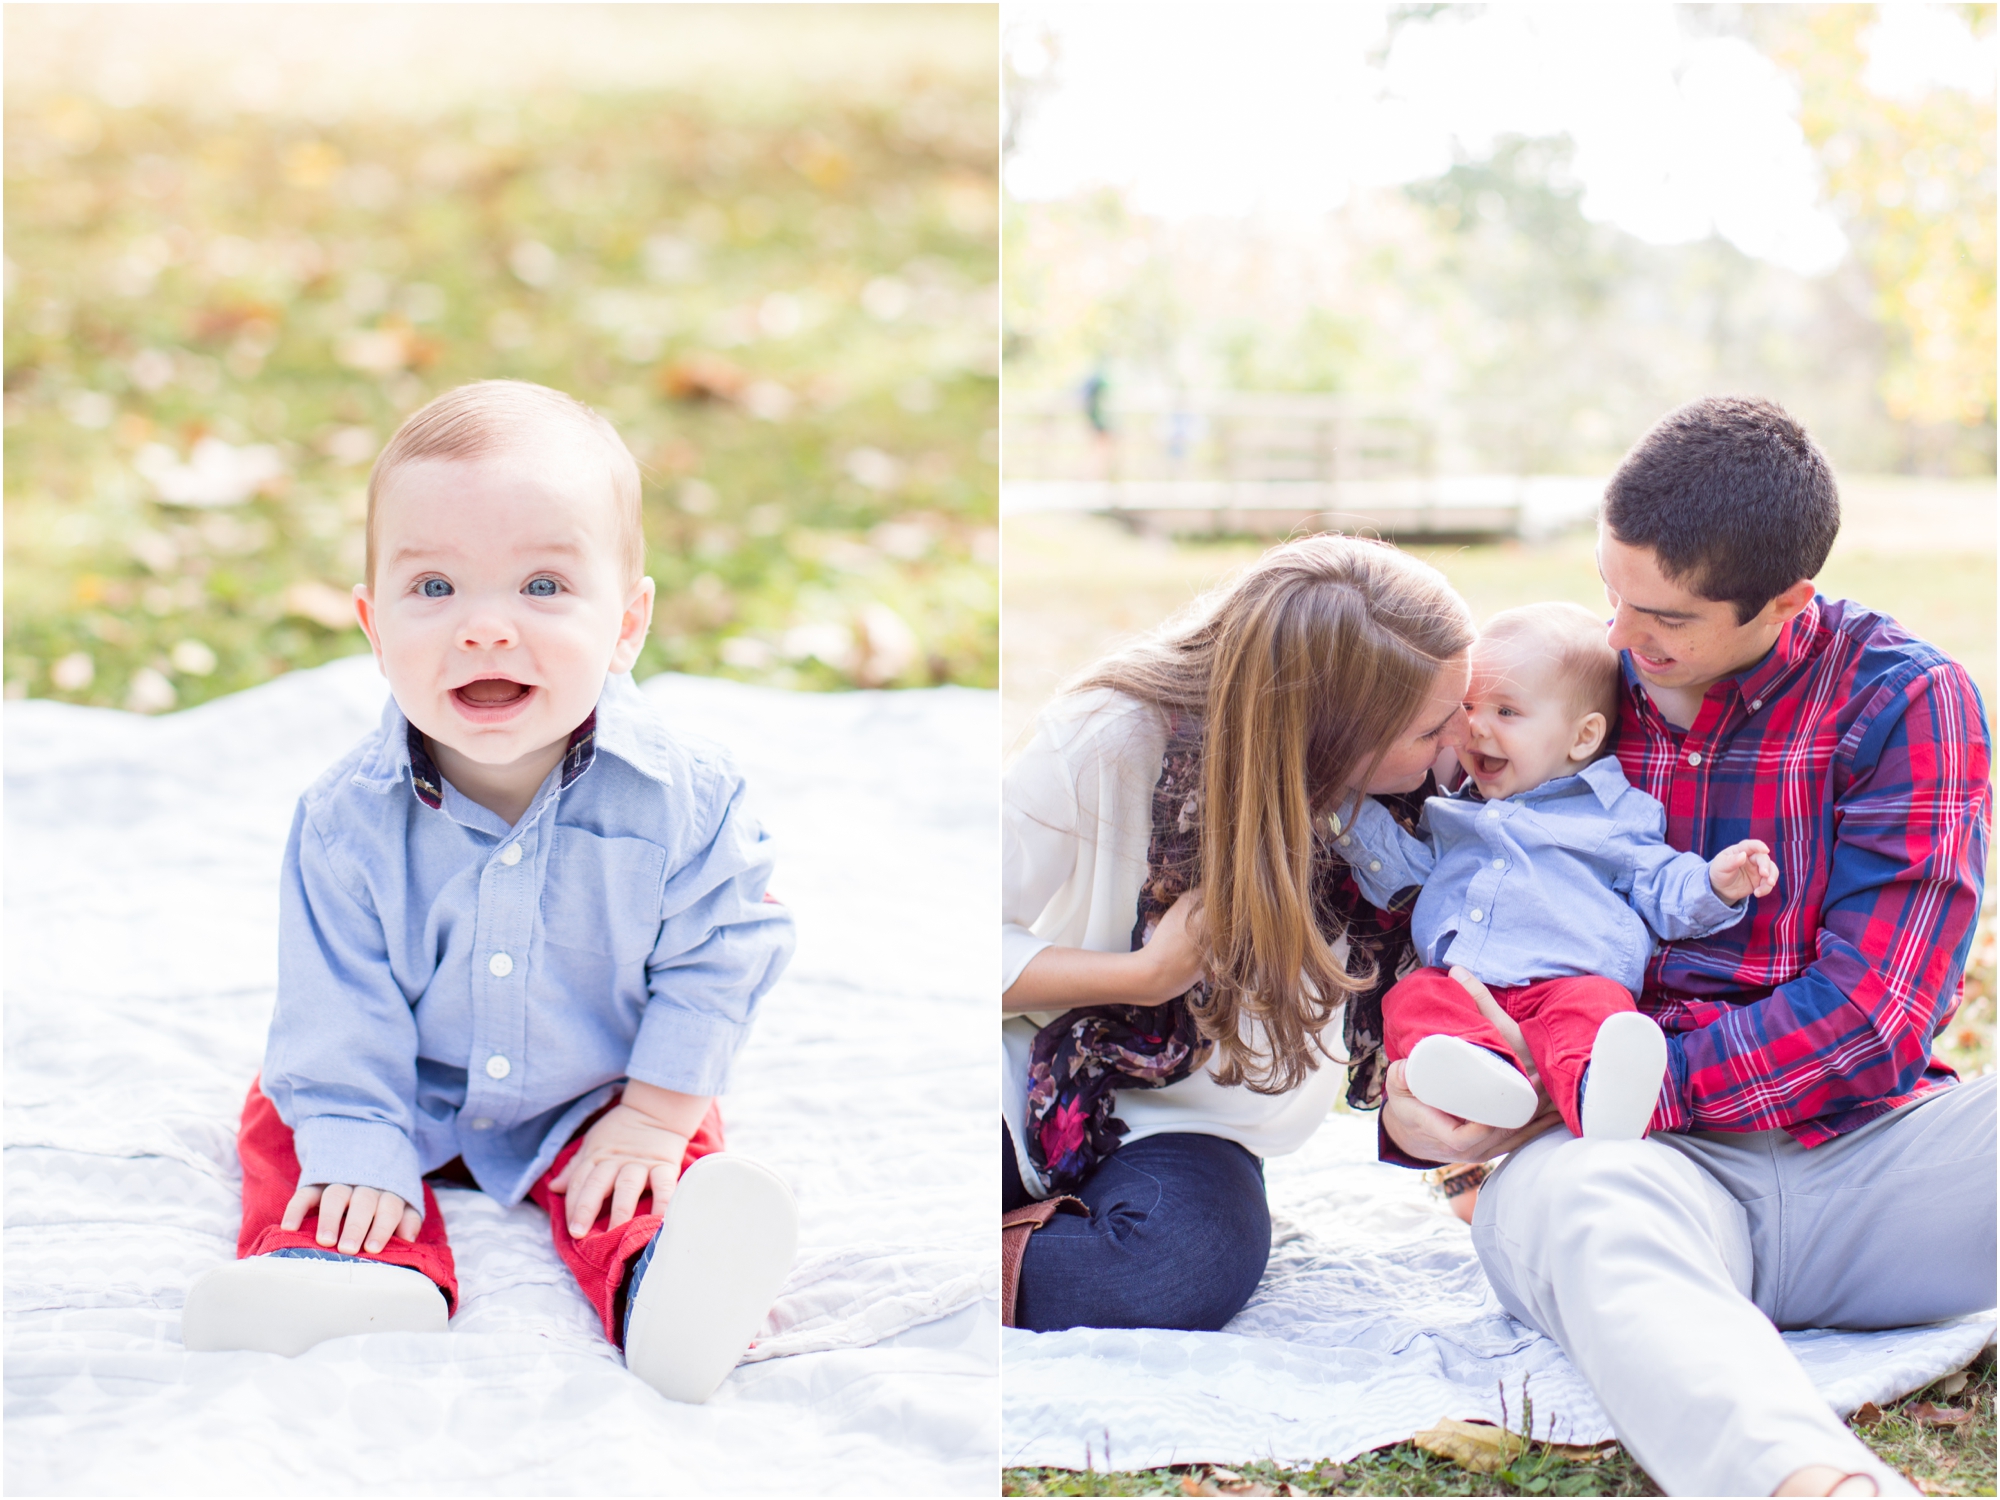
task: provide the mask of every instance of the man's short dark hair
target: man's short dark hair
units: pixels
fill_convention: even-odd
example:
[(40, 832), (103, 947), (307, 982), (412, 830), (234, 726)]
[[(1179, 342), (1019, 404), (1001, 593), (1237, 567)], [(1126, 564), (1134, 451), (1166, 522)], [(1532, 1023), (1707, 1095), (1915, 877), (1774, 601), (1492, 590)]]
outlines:
[(1804, 429), (1776, 404), (1762, 399), (1724, 397), (1699, 399), (1668, 414), (1629, 451), (1606, 488), (1602, 518), (1619, 543), (1652, 551), (1664, 576), (1702, 597), (1735, 604), (1739, 624), (1748, 622), (1774, 597), (1822, 569), (1839, 528), (1839, 501), (1832, 469)]

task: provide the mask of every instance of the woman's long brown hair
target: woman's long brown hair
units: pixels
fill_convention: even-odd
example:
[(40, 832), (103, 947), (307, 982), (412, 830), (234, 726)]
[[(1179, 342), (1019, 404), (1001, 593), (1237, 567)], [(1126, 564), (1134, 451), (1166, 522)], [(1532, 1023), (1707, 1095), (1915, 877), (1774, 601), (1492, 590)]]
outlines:
[[(1165, 710), (1197, 715), (1202, 723), (1201, 895), (1209, 968), (1208, 999), (1195, 1018), (1218, 1048), (1217, 1081), (1266, 1093), (1289, 1092), (1319, 1065), (1321, 1033), (1348, 996), (1375, 981), (1365, 963), (1351, 973), (1333, 951), (1342, 933), (1320, 931), (1311, 888), (1315, 830), (1347, 788), (1363, 786), (1428, 697), (1441, 664), (1468, 648), (1474, 633), (1466, 607), (1437, 570), (1383, 543), (1319, 535), (1274, 548), (1229, 587), (1209, 596), (1149, 639), (1089, 670), (1070, 690), (1110, 688)], [(1260, 1021), (1270, 1050), (1262, 1057), (1241, 1035), (1245, 1018)]]

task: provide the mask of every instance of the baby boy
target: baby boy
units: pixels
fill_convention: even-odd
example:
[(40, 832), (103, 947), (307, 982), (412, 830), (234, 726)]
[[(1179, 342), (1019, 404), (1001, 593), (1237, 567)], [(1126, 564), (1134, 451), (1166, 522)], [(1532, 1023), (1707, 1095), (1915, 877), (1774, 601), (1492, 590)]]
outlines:
[(1448, 971), (1461, 967), (1488, 984), (1503, 1011), (1518, 1023), (1540, 1078), (1572, 1133), (1596, 1139), (1638, 1139), (1650, 1127), (1667, 1064), (1664, 1037), (1633, 1003), (1657, 941), (1700, 938), (1742, 920), (1750, 897), (1768, 894), (1780, 874), (1763, 842), (1746, 839), (1709, 860), (1667, 846), (1663, 805), (1628, 783), (1608, 744), (1617, 713), (1620, 667), (1603, 623), (1579, 605), (1551, 603), (1508, 610), (1491, 620), (1473, 649), (1468, 746), (1458, 754), (1468, 779), (1455, 794), (1427, 799), (1418, 837), (1406, 833), (1376, 801), (1364, 799), (1351, 827), (1336, 835), (1365, 894), (1379, 905), (1412, 885), (1423, 885), (1413, 913), (1413, 935), (1423, 967), (1400, 980), (1384, 997), (1384, 1048), (1389, 1059), (1407, 1059), (1407, 1084), (1421, 1101), (1463, 1119), (1504, 1127), (1523, 1126), (1535, 1113), (1536, 1093), (1502, 1035)]
[(250, 1088), (238, 1140), (244, 1174), (239, 1260), (208, 1273), (189, 1292), (182, 1323), (185, 1347), (297, 1353), (324, 1339), (374, 1330), (441, 1330), (459, 1300), (453, 1258), (428, 1178), (480, 1187), (509, 1207), (527, 1195), (548, 1212), (555, 1247), (633, 1372), (673, 1399), (704, 1401), (742, 1356), (789, 1269), (796, 1242), (796, 1207), (775, 1173), (724, 1149), (715, 1103), (758, 1003), (790, 958), (792, 921), (766, 894), (772, 858), (728, 754), (667, 725), (626, 676), (646, 639), (655, 586), (644, 576), (638, 467), (610, 425), (572, 398), (539, 385), (489, 380), (451, 390), (408, 418), (379, 457), (369, 483), (366, 584), (356, 589), (357, 611), (392, 693), (380, 726), (303, 794), (282, 869), (279, 984), (262, 1075)]

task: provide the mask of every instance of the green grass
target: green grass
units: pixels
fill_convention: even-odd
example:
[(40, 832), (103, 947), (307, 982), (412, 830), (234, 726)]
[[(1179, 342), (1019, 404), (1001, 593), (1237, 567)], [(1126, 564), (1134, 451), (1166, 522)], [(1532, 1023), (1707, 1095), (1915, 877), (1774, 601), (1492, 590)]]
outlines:
[[(692, 95), (542, 94), (427, 121), (214, 116), (155, 106), (119, 111), (69, 97), (6, 114), (6, 693), (154, 708), (200, 701), (365, 647), (336, 607), (359, 574), (366, 466), (402, 417), (435, 392), (481, 376), (523, 377), (566, 389), (608, 414), (645, 467), (649, 569), (661, 593), (655, 629), (637, 670), (702, 672), (807, 688), (997, 682), (995, 467), (997, 227), (993, 79), (946, 75), (923, 80), (924, 110), (795, 95), (780, 110), (730, 108)], [(273, 472), (244, 503), (209, 509), (165, 503), (146, 471), (187, 459), (204, 438), (271, 453)]]
[[(1399, 1443), (1338, 1463), (1328, 1461), (1299, 1468), (1268, 1464), (1232, 1465), (1225, 1471), (1239, 1480), (1216, 1479), (1211, 1465), (1105, 1472), (1023, 1468), (1003, 1470), (1002, 1494), (1024, 1496), (1248, 1494), (1464, 1496), (1469, 1495), (1655, 1495), (1661, 1493), (1631, 1458), (1616, 1446), (1595, 1462), (1578, 1462), (1538, 1446), (1497, 1474), (1479, 1475), (1408, 1443)], [(1953, 1396), (1934, 1385), (1890, 1405), (1875, 1424), (1849, 1426), (1885, 1460), (1912, 1477), (1926, 1494), (1991, 1496), (1995, 1491), (1995, 1369), (1990, 1347), (1968, 1368), (1969, 1382)], [(1910, 1409), (1924, 1401), (1973, 1413), (1967, 1424), (1949, 1428), (1925, 1427), (1914, 1418)]]

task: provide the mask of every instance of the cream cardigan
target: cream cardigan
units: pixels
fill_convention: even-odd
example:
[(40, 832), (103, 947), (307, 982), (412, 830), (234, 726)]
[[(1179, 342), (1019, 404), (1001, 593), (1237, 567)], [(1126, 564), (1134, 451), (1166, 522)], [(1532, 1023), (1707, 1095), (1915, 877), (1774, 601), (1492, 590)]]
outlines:
[[(1120, 693), (1097, 690), (1058, 699), (1042, 713), (1032, 740), (1008, 767), (1003, 779), (1002, 991), (1045, 946), (1063, 946), (1110, 952), (1129, 952), (1151, 829), (1152, 799), (1165, 747), (1165, 725), (1156, 711)], [(1296, 1152), (1325, 1118), (1344, 1085), (1345, 1067), (1325, 1059), (1300, 1087), (1277, 1097), (1219, 1085), (1208, 1069), (1162, 1089), (1120, 1091), (1117, 1115), (1128, 1127), (1125, 1143), (1168, 1132), (1205, 1133), (1234, 1141), (1261, 1157)], [(1048, 1191), (1024, 1151), (1028, 1060), (1034, 1034), (1059, 1013), (1008, 1016), (1003, 1023), (1003, 1113), (1013, 1137), (1023, 1182), (1039, 1197)], [(1341, 1025), (1338, 1014), (1324, 1034), (1337, 1051)], [(1252, 1021), (1243, 1034), (1254, 1046), (1262, 1030)]]

